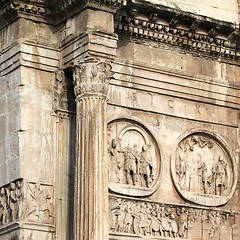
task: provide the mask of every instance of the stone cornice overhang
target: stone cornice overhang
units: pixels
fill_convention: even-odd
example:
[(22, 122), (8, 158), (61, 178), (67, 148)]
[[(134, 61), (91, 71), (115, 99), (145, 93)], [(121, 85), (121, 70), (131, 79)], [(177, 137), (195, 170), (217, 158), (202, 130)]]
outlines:
[(13, 22), (17, 19), (20, 18), (25, 18), (30, 19), (37, 22), (48, 22), (47, 18), (51, 13), (51, 12), (47, 4), (48, 0), (0, 0), (0, 29), (1, 29)]
[(60, 24), (70, 18), (74, 16), (85, 8), (100, 9), (107, 11), (116, 12), (120, 8), (126, 4), (126, 0), (0, 0), (0, 29), (1, 29), (13, 22), (19, 18), (23, 18), (32, 20), (36, 22), (42, 22), (47, 23), (52, 25), (56, 25)]
[(167, 7), (162, 5), (152, 4), (151, 1), (137, 0), (129, 0), (127, 4), (118, 11), (115, 17), (115, 29), (119, 36), (127, 39), (131, 41), (145, 42), (152, 43), (156, 42), (162, 44), (174, 47), (179, 47), (184, 50), (199, 55), (228, 59), (235, 62), (240, 59), (240, 41), (239, 26), (234, 23), (227, 22), (183, 11), (179, 9)]
[(104, 11), (115, 13), (115, 31), (119, 34), (120, 38), (125, 37), (129, 40), (145, 41), (179, 48), (192, 53), (214, 57), (228, 59), (235, 62), (240, 59), (240, 42), (239, 25), (183, 11), (177, 8), (172, 8), (158, 4), (154, 4), (146, 0), (54, 0), (0, 0), (0, 30), (19, 18), (25, 18), (37, 22), (44, 22), (55, 26), (62, 23), (87, 8), (94, 9), (100, 9)]

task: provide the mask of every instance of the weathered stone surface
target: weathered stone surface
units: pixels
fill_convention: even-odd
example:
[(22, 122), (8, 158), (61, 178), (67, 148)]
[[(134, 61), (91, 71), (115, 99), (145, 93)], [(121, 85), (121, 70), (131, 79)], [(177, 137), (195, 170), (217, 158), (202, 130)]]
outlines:
[(0, 1), (0, 217), (0, 239), (68, 240), (147, 239), (238, 240), (240, 236), (239, 205), (239, 85), (240, 70), (238, 2), (233, 0), (223, 4), (218, 1), (133, 1), (118, 0), (58, 1), (18, 0), (14, 1)]

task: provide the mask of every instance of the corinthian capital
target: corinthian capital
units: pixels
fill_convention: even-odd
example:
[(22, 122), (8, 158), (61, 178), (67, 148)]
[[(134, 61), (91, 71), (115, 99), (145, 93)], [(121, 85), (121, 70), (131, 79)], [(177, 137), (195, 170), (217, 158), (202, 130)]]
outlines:
[(77, 99), (84, 97), (93, 96), (98, 96), (107, 98), (110, 79), (112, 78), (113, 74), (111, 71), (112, 68), (110, 63), (94, 58), (87, 58), (74, 64), (73, 69), (73, 76), (75, 88), (74, 88)]

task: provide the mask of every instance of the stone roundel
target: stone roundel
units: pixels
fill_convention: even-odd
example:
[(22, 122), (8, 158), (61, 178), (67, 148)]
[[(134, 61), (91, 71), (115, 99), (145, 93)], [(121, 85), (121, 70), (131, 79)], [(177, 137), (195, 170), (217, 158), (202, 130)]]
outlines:
[(111, 192), (130, 196), (149, 196), (157, 189), (160, 173), (160, 167), (161, 163), (160, 158), (160, 151), (157, 143), (155, 139), (148, 129), (135, 120), (125, 119), (118, 119), (111, 121), (108, 125), (108, 151), (109, 173), (109, 189)]
[(218, 206), (226, 204), (232, 196), (236, 186), (237, 174), (235, 161), (229, 150), (227, 145), (219, 136), (203, 131), (194, 131), (181, 138), (172, 156), (171, 168), (174, 184), (180, 195), (186, 200), (197, 204), (209, 206)]

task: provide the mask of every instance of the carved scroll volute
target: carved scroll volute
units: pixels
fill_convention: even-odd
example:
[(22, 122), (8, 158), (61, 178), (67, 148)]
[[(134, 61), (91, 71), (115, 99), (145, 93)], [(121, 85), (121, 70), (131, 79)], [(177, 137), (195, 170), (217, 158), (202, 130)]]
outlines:
[(86, 97), (97, 96), (106, 99), (108, 98), (108, 92), (110, 79), (112, 78), (113, 74), (111, 71), (112, 68), (110, 63), (98, 59), (92, 58), (87, 58), (83, 60), (78, 62), (73, 65), (73, 76), (75, 88), (74, 87), (76, 98), (79, 99)]

